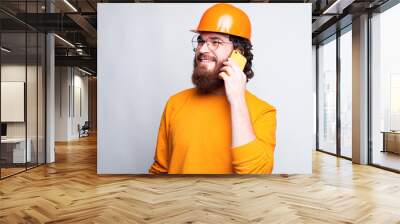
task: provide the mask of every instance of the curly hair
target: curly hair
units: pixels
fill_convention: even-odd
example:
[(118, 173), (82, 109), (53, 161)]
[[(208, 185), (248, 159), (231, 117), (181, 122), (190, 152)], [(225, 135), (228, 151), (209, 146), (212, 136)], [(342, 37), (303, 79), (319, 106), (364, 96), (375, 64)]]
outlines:
[(247, 83), (254, 75), (254, 71), (253, 73), (252, 66), (253, 54), (251, 51), (253, 46), (252, 45), (250, 41), (241, 37), (230, 35), (229, 38), (230, 40), (233, 44), (234, 49), (236, 49), (238, 50), (244, 55), (247, 60), (246, 64), (244, 68), (244, 72), (247, 78)]

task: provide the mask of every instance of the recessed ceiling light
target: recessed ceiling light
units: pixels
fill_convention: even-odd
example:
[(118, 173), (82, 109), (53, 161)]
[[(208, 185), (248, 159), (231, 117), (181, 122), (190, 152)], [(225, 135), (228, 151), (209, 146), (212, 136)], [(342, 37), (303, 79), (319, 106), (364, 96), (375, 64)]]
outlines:
[(78, 71), (79, 70), (84, 73), (89, 75), (92, 76), (92, 74), (87, 71), (82, 69), (78, 67)]
[(331, 4), (328, 8), (324, 10), (322, 14), (342, 14), (344, 9), (354, 2), (356, 0), (337, 0)]
[(75, 48), (75, 45), (74, 45), (65, 39), (60, 36), (56, 34), (53, 35), (68, 45), (74, 48)]
[(4, 47), (1, 47), (1, 51), (3, 51), (7, 53), (10, 53), (12, 51)]
[(69, 0), (64, 0), (64, 1), (73, 11), (78, 12), (78, 10), (69, 2), (67, 1)]

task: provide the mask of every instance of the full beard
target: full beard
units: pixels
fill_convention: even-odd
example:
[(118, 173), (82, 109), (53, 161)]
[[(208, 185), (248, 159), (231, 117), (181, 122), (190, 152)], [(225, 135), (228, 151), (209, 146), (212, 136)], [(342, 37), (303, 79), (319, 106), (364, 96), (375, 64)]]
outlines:
[(194, 60), (194, 67), (192, 75), (192, 82), (195, 86), (200, 94), (208, 94), (224, 86), (224, 82), (223, 79), (219, 78), (219, 70), (221, 66), (215, 61), (216, 67), (212, 70), (208, 70), (205, 66), (199, 65), (197, 63), (196, 57)]

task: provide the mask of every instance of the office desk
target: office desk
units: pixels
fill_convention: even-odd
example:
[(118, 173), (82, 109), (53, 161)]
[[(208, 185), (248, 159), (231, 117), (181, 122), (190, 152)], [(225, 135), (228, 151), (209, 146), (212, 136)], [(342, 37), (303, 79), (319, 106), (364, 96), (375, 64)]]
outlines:
[(380, 133), (383, 133), (383, 151), (381, 152), (390, 152), (400, 154), (400, 132), (388, 131), (385, 131)]
[(27, 138), (27, 142), (26, 153), (25, 152), (25, 138), (8, 138), (4, 139), (1, 139), (1, 153), (2, 159), (6, 159), (6, 163), (20, 163), (31, 162), (31, 146), (32, 142), (30, 138)]

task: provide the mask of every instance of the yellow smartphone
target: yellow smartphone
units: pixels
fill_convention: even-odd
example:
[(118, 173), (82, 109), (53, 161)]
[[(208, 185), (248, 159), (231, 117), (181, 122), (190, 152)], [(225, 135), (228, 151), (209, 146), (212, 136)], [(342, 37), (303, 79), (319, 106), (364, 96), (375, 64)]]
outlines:
[(230, 57), (241, 69), (243, 71), (246, 64), (247, 60), (238, 50), (234, 50), (231, 54)]

